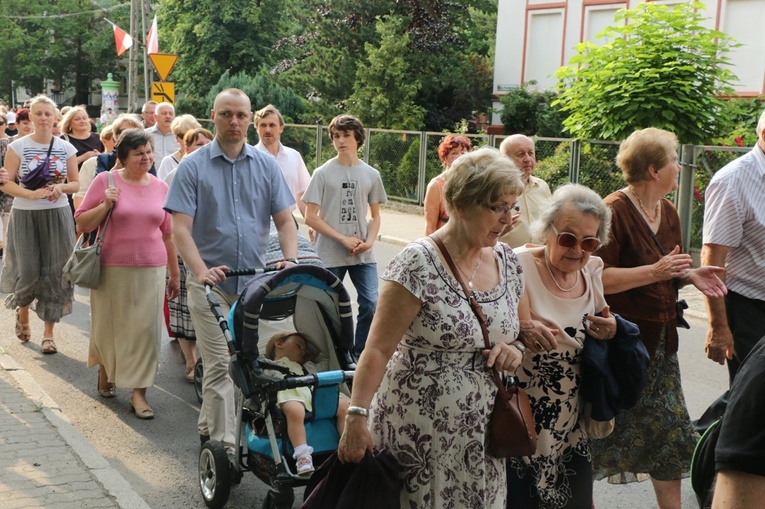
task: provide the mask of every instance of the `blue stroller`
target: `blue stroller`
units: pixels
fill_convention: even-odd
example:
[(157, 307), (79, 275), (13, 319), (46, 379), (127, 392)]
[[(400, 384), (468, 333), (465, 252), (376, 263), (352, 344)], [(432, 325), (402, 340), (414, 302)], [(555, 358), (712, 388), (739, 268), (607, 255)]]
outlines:
[[(278, 271), (248, 270), (227, 272), (227, 277), (255, 275), (248, 283), (227, 317), (222, 316), (220, 308), (208, 285), (206, 289), (208, 302), (225, 336), (231, 357), (229, 370), (236, 389), (237, 404), (235, 460), (231, 462), (223, 445), (214, 439), (206, 442), (201, 450), (198, 465), (199, 484), (206, 505), (211, 508), (222, 508), (228, 500), (232, 484), (240, 481), (244, 472), (251, 471), (270, 487), (263, 505), (264, 509), (290, 509), (294, 501), (294, 487), (305, 486), (309, 479), (297, 475), (292, 446), (287, 438), (286, 423), (275, 403), (278, 391), (299, 387), (311, 387), (313, 394), (313, 411), (307, 415), (305, 424), (308, 442), (314, 449), (313, 458), (317, 467), (337, 449), (339, 437), (336, 430), (335, 417), (340, 390), (348, 392), (347, 382), (352, 381), (356, 358), (352, 355), (354, 338), (350, 298), (342, 283), (330, 272), (316, 265), (298, 265)], [(261, 356), (264, 346), (271, 334), (269, 328), (274, 332), (282, 330), (298, 331), (305, 337), (315, 360), (305, 365), (307, 373), (300, 376), (284, 373), (284, 368)], [(281, 371), (284, 376), (275, 376), (273, 371)]]

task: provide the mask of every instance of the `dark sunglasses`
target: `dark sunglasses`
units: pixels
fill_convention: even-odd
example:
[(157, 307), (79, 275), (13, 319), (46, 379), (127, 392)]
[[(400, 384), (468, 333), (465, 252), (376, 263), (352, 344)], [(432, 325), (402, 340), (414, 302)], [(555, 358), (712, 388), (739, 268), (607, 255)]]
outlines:
[(507, 205), (484, 205), (483, 206), (488, 209), (492, 211), (499, 217), (504, 216), (511, 212), (516, 213), (520, 212), (520, 208), (516, 203), (512, 206), (508, 207)]
[(598, 238), (594, 237), (585, 237), (580, 242), (575, 235), (569, 232), (558, 232), (554, 225), (550, 225), (557, 237), (557, 244), (562, 247), (567, 248), (574, 248), (577, 244), (581, 244), (581, 249), (585, 252), (593, 252), (599, 248), (601, 244)]

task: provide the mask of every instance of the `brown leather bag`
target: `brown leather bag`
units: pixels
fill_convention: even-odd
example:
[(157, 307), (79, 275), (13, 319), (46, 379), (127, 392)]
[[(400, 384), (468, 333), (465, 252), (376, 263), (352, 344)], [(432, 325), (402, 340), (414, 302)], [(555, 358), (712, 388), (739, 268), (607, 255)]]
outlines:
[[(515, 385), (515, 377), (507, 377), (504, 382), (497, 370), (492, 369), (493, 377), (498, 388), (489, 428), (492, 446), (497, 456), (503, 458), (533, 455), (536, 451), (537, 445), (537, 436), (530, 401), (525, 391)], [(431, 236), (451, 270), (455, 278), (460, 284), (479, 322), (487, 350), (491, 349), (486, 318), (472, 293), (464, 282), (449, 253), (439, 235), (433, 233)]]

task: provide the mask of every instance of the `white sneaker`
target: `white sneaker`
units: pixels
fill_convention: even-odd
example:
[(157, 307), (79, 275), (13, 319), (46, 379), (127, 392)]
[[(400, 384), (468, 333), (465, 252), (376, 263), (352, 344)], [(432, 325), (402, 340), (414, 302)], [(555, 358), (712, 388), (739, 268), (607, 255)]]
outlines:
[(314, 472), (314, 468), (311, 455), (306, 455), (297, 459), (296, 465), (297, 467), (297, 472), (299, 476), (309, 475)]

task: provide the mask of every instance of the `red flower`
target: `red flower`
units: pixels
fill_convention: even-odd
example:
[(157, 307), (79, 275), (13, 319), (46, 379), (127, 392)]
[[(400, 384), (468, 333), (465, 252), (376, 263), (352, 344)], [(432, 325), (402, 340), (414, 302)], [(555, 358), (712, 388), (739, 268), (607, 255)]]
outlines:
[(697, 185), (694, 185), (694, 190), (693, 192), (695, 200), (702, 202), (704, 198), (702, 193)]
[(741, 137), (736, 137), (734, 140), (734, 141), (739, 147), (743, 147), (743, 141)]

